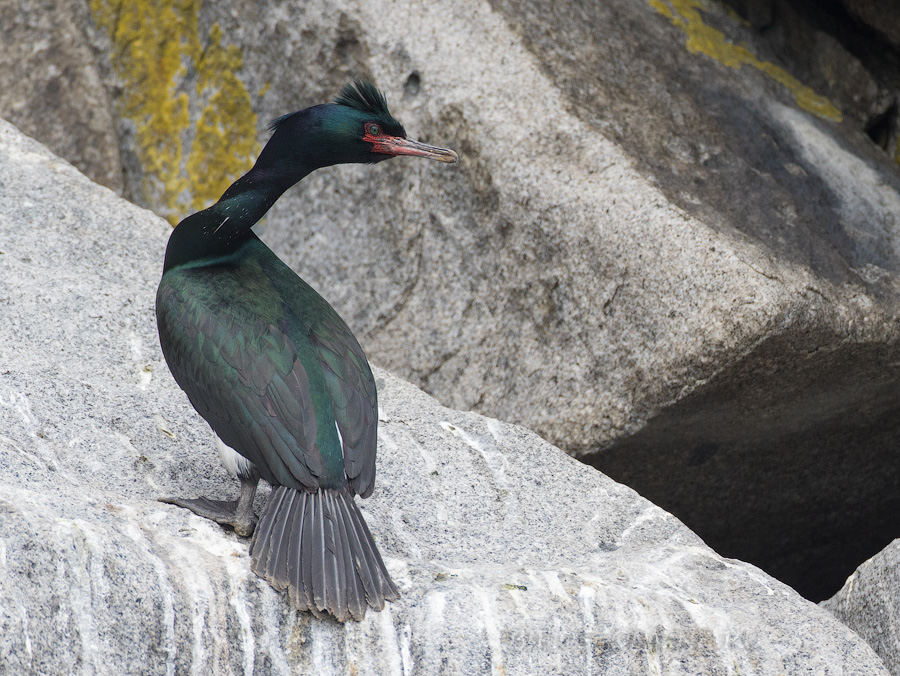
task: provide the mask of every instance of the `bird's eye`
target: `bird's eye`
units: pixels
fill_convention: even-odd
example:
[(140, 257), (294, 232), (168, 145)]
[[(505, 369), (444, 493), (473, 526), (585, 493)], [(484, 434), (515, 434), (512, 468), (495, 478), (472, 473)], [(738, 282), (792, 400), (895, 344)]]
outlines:
[(367, 135), (372, 136), (378, 136), (382, 134), (380, 127), (376, 124), (370, 123), (365, 126), (365, 128)]

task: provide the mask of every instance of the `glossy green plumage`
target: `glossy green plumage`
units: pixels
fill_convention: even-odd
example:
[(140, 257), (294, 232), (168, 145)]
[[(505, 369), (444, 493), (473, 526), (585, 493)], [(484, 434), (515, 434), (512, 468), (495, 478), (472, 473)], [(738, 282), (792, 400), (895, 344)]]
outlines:
[[(362, 619), (368, 606), (378, 609), (399, 596), (353, 496), (368, 497), (374, 486), (377, 431), (377, 395), (372, 373), (359, 343), (331, 306), (272, 253), (250, 230), (285, 190), (314, 170), (339, 163), (375, 163), (401, 153), (455, 162), (455, 153), (407, 140), (402, 126), (390, 114), (383, 96), (369, 83), (358, 83), (342, 92), (335, 103), (316, 106), (279, 118), (273, 125), (273, 134), (251, 171), (233, 183), (216, 204), (183, 220), (170, 236), (157, 297), (157, 318), (162, 351), (175, 379), (224, 444), (223, 460), (242, 480), (240, 501), (170, 498), (163, 499), (245, 533), (253, 531), (250, 553), (252, 570), (281, 590), (287, 590), (294, 607), (320, 615), (327, 612), (339, 620)], [(259, 476), (274, 488), (257, 523), (251, 502)]]
[(157, 294), (157, 313), (161, 342), (175, 379), (188, 395), (192, 403), (225, 443), (248, 457), (266, 481), (298, 489), (339, 488), (348, 482), (355, 493), (368, 496), (374, 481), (377, 400), (373, 377), (363, 352), (347, 326), (327, 302), (274, 255), (262, 242), (252, 235), (233, 255), (199, 265), (184, 265), (165, 272)]

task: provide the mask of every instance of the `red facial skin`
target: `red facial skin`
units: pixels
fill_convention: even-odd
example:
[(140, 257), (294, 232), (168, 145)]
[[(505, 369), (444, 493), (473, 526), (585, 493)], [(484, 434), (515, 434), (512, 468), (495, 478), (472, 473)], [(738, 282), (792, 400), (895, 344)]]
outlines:
[(368, 124), (365, 128), (365, 134), (363, 140), (372, 144), (372, 148), (373, 152), (393, 155), (397, 154), (391, 150), (389, 141), (400, 137), (394, 137), (386, 135), (382, 133), (375, 135), (371, 133), (373, 128), (378, 129), (375, 125)]
[(364, 141), (371, 143), (373, 152), (385, 154), (392, 156), (405, 155), (423, 157), (449, 163), (455, 163), (459, 157), (451, 150), (428, 145), (400, 137), (383, 134), (379, 126), (373, 123), (367, 123), (365, 127)]

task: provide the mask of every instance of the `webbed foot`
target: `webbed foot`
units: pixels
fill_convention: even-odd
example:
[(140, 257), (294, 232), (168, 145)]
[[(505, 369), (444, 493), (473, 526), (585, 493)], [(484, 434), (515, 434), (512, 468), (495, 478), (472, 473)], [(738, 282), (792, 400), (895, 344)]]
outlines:
[(253, 500), (257, 489), (258, 479), (254, 478), (241, 478), (241, 489), (238, 500), (224, 501), (214, 500), (204, 497), (194, 499), (171, 497), (159, 497), (158, 501), (187, 509), (200, 516), (214, 521), (220, 524), (232, 527), (237, 534), (246, 537), (252, 536), (258, 520), (253, 510)]

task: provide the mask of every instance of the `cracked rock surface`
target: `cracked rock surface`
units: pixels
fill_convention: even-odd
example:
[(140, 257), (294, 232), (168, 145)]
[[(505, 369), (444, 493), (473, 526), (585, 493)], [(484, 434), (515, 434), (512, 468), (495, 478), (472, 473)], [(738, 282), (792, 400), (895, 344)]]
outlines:
[(88, 673), (101, 675), (206, 673), (277, 674), (694, 674), (705, 673), (886, 675), (879, 659), (859, 637), (823, 610), (751, 565), (719, 556), (672, 515), (520, 427), (442, 407), (421, 391), (379, 369), (380, 411), (378, 479), (374, 496), (361, 505), (403, 598), (381, 613), (369, 612), (363, 622), (343, 625), (291, 611), (285, 599), (250, 573), (246, 541), (187, 512), (155, 501), (162, 494), (232, 495), (237, 486), (219, 465), (207, 426), (193, 411), (165, 368), (156, 341), (152, 305), (169, 225), (99, 187), (5, 122), (0, 122), (0, 427), (0, 672), (13, 674)]

